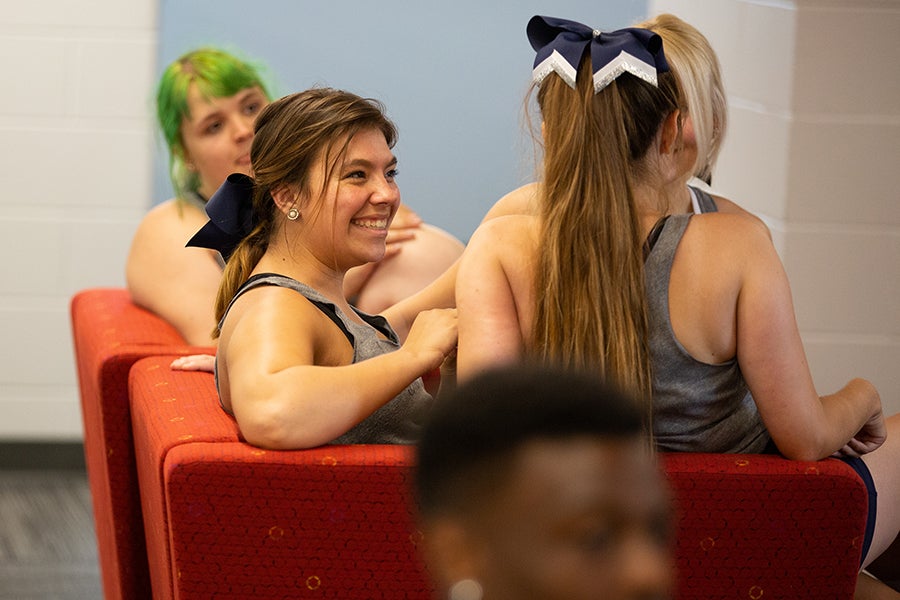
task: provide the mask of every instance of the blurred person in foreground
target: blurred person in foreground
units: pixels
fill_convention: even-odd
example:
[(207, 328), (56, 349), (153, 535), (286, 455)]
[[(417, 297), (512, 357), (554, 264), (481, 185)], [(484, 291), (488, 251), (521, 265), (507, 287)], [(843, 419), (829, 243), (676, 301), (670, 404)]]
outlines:
[(651, 451), (636, 402), (606, 386), (594, 375), (564, 372), (545, 367), (521, 366), (487, 371), (461, 385), (433, 411), (420, 440), (415, 484), (427, 562), (440, 596), (453, 600), (504, 599), (669, 599), (673, 584), (670, 503), (660, 470)]

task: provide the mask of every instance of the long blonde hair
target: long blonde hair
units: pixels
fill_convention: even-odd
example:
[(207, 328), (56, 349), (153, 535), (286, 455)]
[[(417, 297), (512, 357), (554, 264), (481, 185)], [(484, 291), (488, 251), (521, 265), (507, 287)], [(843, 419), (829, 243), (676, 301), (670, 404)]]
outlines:
[(544, 144), (543, 181), (539, 198), (543, 248), (535, 275), (535, 312), (530, 353), (541, 362), (559, 364), (574, 369), (593, 369), (639, 399), (649, 402), (651, 383), (641, 229), (633, 198), (633, 174), (648, 151), (664, 119), (678, 107), (678, 95), (671, 75), (661, 72), (657, 88), (625, 73), (596, 95), (593, 90), (590, 57), (586, 56), (579, 68), (575, 91), (558, 76), (544, 79), (536, 96), (543, 120)]
[[(216, 299), (215, 312), (217, 323), (221, 321), (229, 303), (263, 256), (282, 216), (275, 206), (271, 191), (287, 186), (295, 192), (310, 196), (310, 172), (317, 159), (322, 155), (327, 170), (326, 183), (353, 136), (362, 129), (374, 128), (382, 132), (389, 147), (393, 147), (397, 138), (396, 126), (387, 118), (382, 103), (347, 92), (326, 88), (315, 88), (284, 97), (266, 106), (255, 122), (255, 131), (250, 154), (254, 180), (253, 209), (257, 225), (251, 233), (240, 242), (228, 260)], [(212, 335), (217, 338), (220, 332), (218, 325)]]
[(695, 176), (709, 183), (724, 137), (727, 125), (727, 100), (718, 59), (707, 38), (697, 29), (677, 16), (663, 13), (636, 25), (653, 31), (662, 38), (668, 63), (682, 93), (688, 114), (692, 119), (697, 147), (697, 158), (693, 172)]

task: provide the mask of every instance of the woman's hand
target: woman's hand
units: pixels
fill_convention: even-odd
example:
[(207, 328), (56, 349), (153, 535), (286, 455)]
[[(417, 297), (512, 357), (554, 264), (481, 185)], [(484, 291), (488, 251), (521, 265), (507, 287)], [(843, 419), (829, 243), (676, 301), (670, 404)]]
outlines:
[(425, 358), (426, 366), (423, 373), (439, 368), (448, 356), (455, 353), (457, 342), (457, 309), (433, 309), (421, 312), (415, 319), (404, 344), (403, 349)]
[(386, 248), (383, 260), (394, 256), (400, 252), (404, 243), (413, 239), (416, 237), (416, 230), (423, 224), (423, 220), (412, 210), (402, 203), (398, 209), (390, 225), (386, 238)]
[(384, 254), (380, 261), (367, 263), (353, 268), (348, 271), (344, 280), (344, 294), (353, 304), (381, 262), (397, 255), (402, 249), (403, 244), (415, 238), (417, 229), (422, 225), (423, 221), (414, 211), (401, 204), (391, 224), (386, 237)]
[(193, 371), (214, 372), (215, 366), (215, 355), (201, 354), (203, 355), (190, 355), (181, 357), (176, 359), (170, 364), (170, 368), (174, 370)]
[(450, 393), (456, 388), (457, 380), (456, 371), (457, 373), (457, 355), (458, 347), (453, 349), (443, 362), (440, 368), (440, 374), (438, 395), (442, 395)]
[(387, 237), (387, 243), (390, 244), (411, 239), (415, 237), (415, 230), (422, 225), (423, 221), (412, 209), (408, 208), (406, 204), (401, 204), (398, 209), (390, 225)]
[(871, 415), (869, 419), (857, 433), (836, 454), (836, 456), (842, 456), (859, 457), (876, 449), (884, 443), (887, 437), (887, 433), (883, 411), (879, 408), (879, 410)]

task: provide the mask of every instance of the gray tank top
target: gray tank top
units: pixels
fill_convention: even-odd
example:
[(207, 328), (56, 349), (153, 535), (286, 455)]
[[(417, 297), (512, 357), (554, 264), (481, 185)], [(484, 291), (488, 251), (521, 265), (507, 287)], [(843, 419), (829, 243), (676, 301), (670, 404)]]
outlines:
[[(220, 327), (232, 305), (244, 292), (257, 287), (273, 285), (296, 290), (333, 321), (341, 330), (353, 348), (353, 364), (358, 362), (397, 350), (400, 346), (397, 335), (383, 317), (355, 311), (366, 324), (360, 324), (350, 319), (328, 299), (309, 286), (286, 276), (269, 273), (252, 276), (240, 287), (223, 315)], [(433, 402), (432, 398), (424, 388), (423, 381), (419, 377), (393, 399), (378, 409), (363, 421), (341, 436), (333, 440), (330, 444), (412, 444), (418, 440), (425, 417)], [(379, 332), (388, 339), (379, 336)]]
[(718, 212), (718, 209), (712, 196), (703, 190), (699, 188), (691, 186), (688, 186), (692, 195), (697, 201), (697, 205), (702, 213)]
[(754, 401), (744, 380), (736, 359), (717, 365), (703, 363), (691, 357), (675, 337), (670, 320), (668, 296), (671, 269), (677, 247), (692, 216), (686, 214), (668, 216), (645, 263), (645, 282), (648, 300), (650, 335), (650, 351), (653, 376), (653, 430), (656, 443), (660, 450), (720, 453), (760, 453), (766, 450), (770, 437), (763, 424)]

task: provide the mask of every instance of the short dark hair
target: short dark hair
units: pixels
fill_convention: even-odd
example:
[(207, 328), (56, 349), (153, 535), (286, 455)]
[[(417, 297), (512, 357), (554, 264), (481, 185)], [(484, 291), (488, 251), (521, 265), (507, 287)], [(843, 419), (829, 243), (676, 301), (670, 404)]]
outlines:
[(595, 374), (571, 372), (544, 366), (522, 365), (488, 371), (459, 386), (452, 394), (441, 399), (429, 417), (418, 445), (415, 490), (421, 514), (427, 516), (442, 512), (464, 511), (468, 500), (495, 486), (518, 449), (528, 442), (585, 436), (621, 439), (639, 436), (643, 433), (642, 413), (633, 399), (607, 385)]

